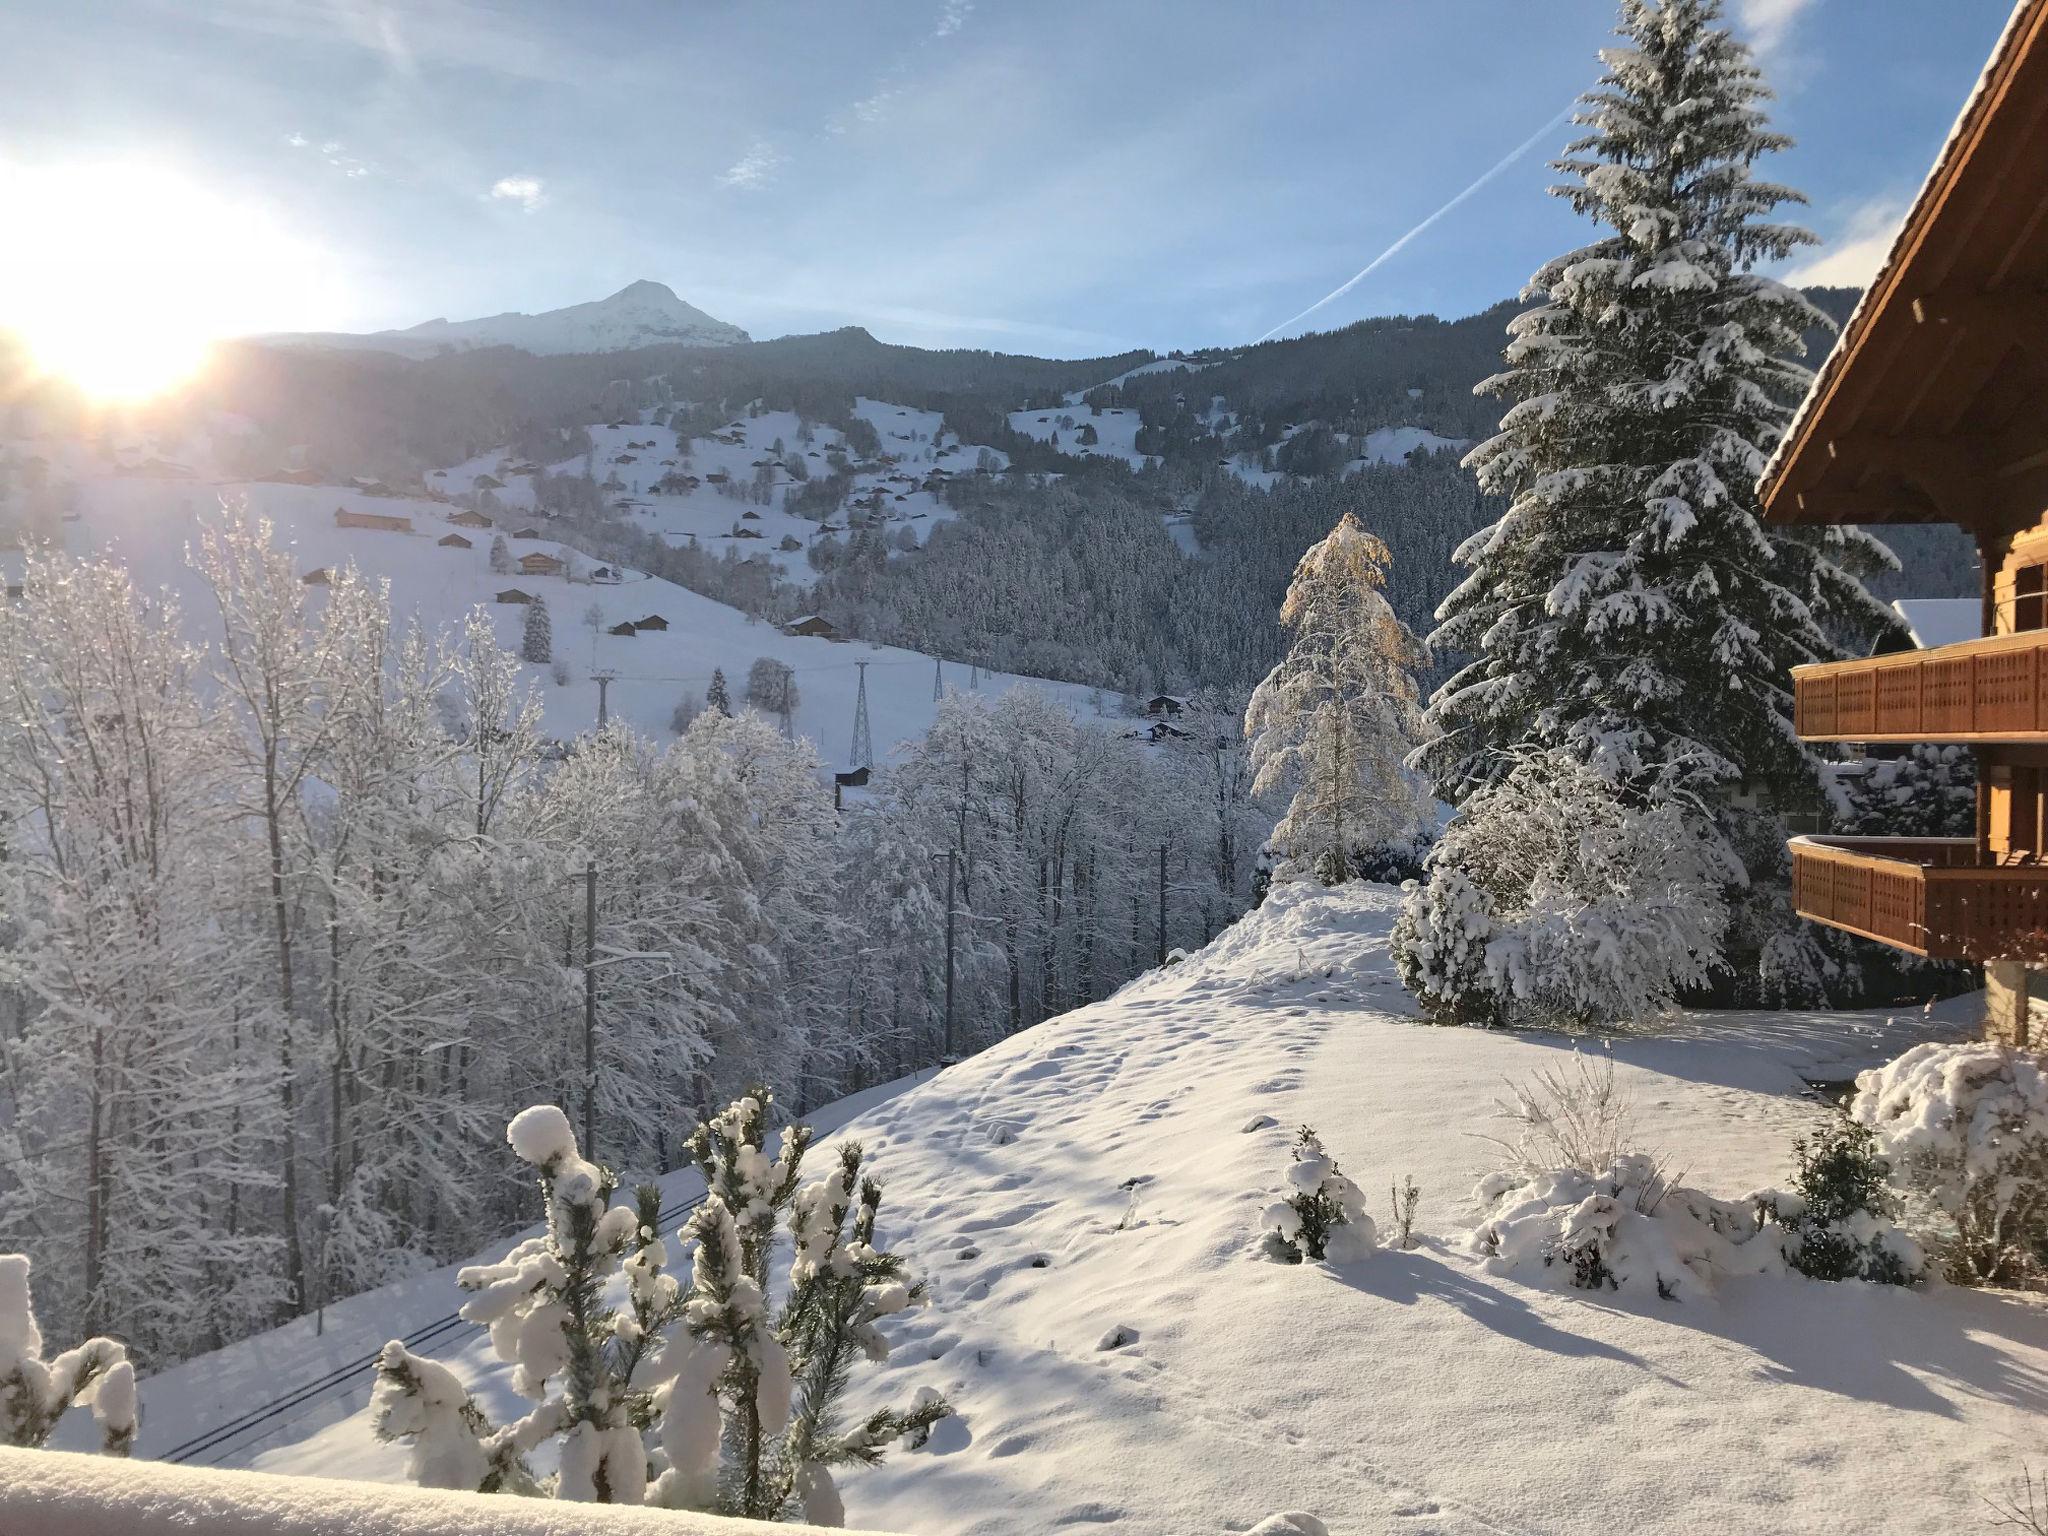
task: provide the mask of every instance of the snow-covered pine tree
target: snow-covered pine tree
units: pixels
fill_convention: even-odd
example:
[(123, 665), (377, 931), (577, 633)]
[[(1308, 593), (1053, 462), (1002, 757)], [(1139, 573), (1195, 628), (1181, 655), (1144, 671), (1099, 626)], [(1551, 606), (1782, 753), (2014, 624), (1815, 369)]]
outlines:
[(75, 1404), (89, 1404), (101, 1431), (104, 1455), (127, 1456), (137, 1427), (137, 1393), (134, 1369), (121, 1342), (97, 1336), (46, 1360), (43, 1356), (43, 1340), (32, 1306), (29, 1259), (19, 1254), (0, 1254), (0, 1444), (29, 1448), (43, 1446), (63, 1415)]
[(1364, 1192), (1342, 1172), (1312, 1127), (1301, 1126), (1293, 1146), (1294, 1161), (1288, 1172), (1289, 1193), (1266, 1207), (1261, 1219), (1270, 1253), (1288, 1262), (1333, 1260), (1341, 1262), (1360, 1257), (1377, 1247), (1377, 1225), (1366, 1210)]
[(1857, 578), (1896, 563), (1878, 542), (1851, 527), (1797, 533), (1761, 525), (1754, 483), (1811, 376), (1797, 361), (1805, 331), (1828, 323), (1797, 291), (1751, 270), (1813, 239), (1769, 215), (1799, 194), (1752, 176), (1756, 161), (1789, 142), (1766, 125), (1768, 89), (1745, 47), (1721, 25), (1719, 0), (1622, 0), (1618, 45), (1603, 52), (1606, 71), (1575, 117), (1586, 130), (1555, 165), (1567, 180), (1553, 191), (1607, 230), (1597, 242), (1545, 264), (1524, 292), (1537, 305), (1511, 322), (1506, 371), (1478, 387), (1511, 398), (1500, 433), (1467, 456), (1484, 488), (1510, 497), (1508, 513), (1458, 550), (1471, 574), (1443, 605), (1431, 646), (1470, 658), (1431, 700), (1426, 764), (1443, 796), (1461, 805), (1505, 767), (1503, 748), (1564, 747), (1631, 794), (1671, 780), (1670, 764), (1704, 778), (1721, 834), (1747, 866), (1747, 885), (1734, 892), (1725, 948), (1748, 993), (1774, 997), (1818, 995), (1831, 969), (1819, 945), (1790, 913), (1783, 813), (1822, 805), (1821, 763), (1790, 731), (1789, 667), (1841, 655), (1843, 638), (1893, 623)]
[(490, 571), (495, 574), (510, 574), (512, 566), (509, 546), (503, 534), (495, 533), (489, 548), (488, 561)]
[(1292, 798), (1273, 834), (1284, 875), (1313, 876), (1333, 885), (1350, 878), (1359, 853), (1416, 829), (1426, 804), (1405, 763), (1422, 729), (1414, 670), (1423, 657), (1420, 645), (1385, 600), (1388, 550), (1347, 511), (1329, 534), (1302, 556), (1280, 612), (1281, 623), (1294, 633), (1288, 652), (1252, 695), (1245, 716), (1255, 794), (1292, 788)]
[(707, 706), (722, 715), (730, 716), (733, 712), (728, 688), (722, 668), (715, 668), (706, 696)]
[(522, 640), (522, 658), (529, 662), (545, 664), (553, 661), (551, 617), (544, 599), (537, 597), (526, 606)]
[[(707, 1195), (679, 1235), (696, 1247), (689, 1288), (668, 1274), (656, 1188), (641, 1188), (634, 1207), (608, 1205), (614, 1176), (581, 1156), (565, 1113), (549, 1104), (522, 1111), (506, 1130), (516, 1156), (539, 1171), (548, 1217), (543, 1235), (521, 1242), (499, 1263), (465, 1268), (458, 1282), (476, 1295), (462, 1315), (490, 1327), (494, 1350), (516, 1369), (513, 1387), (538, 1405), (518, 1421), (496, 1428), (452, 1371), (391, 1341), (382, 1351), (371, 1414), (379, 1438), (411, 1442), (410, 1472), (420, 1484), (581, 1500), (706, 1509), (772, 1521), (798, 1509), (814, 1524), (844, 1522), (831, 1467), (878, 1462), (890, 1441), (924, 1432), (952, 1409), (928, 1390), (908, 1410), (879, 1409), (847, 1429), (839, 1424), (854, 1354), (884, 1361), (889, 1347), (876, 1324), (920, 1300), (924, 1287), (905, 1281), (901, 1260), (874, 1247), (880, 1187), (860, 1177), (860, 1147), (843, 1147), (833, 1174), (807, 1187), (799, 1183), (809, 1130), (791, 1126), (773, 1158), (765, 1145), (771, 1098), (757, 1089), (696, 1128), (690, 1147), (706, 1175)], [(786, 1210), (793, 1256), (781, 1311), (771, 1311), (768, 1273), (779, 1216)], [(560, 1472), (540, 1477), (527, 1457), (560, 1436)], [(625, 1278), (623, 1306), (606, 1298), (613, 1274)]]

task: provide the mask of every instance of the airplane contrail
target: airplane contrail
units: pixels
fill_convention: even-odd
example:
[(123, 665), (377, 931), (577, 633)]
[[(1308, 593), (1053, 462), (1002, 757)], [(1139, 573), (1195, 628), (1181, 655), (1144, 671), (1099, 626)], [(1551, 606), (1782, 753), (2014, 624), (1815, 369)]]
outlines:
[(1568, 118), (1577, 106), (1576, 101), (1561, 111), (1461, 191), (1396, 240), (1347, 281), (1294, 316), (1274, 326), (1255, 340), (1255, 345), (1296, 324), (1354, 288), (1380, 266), (1498, 176)]

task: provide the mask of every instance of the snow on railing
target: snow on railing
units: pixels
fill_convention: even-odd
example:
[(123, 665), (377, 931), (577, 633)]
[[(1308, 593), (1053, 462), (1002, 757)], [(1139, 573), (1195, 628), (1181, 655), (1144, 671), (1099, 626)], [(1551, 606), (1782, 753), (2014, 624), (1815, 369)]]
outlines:
[(759, 1536), (762, 1532), (825, 1535), (809, 1525), (774, 1525), (641, 1507), (587, 1504), (416, 1488), (412, 1486), (213, 1470), (38, 1450), (0, 1449), (0, 1532), (61, 1536), (352, 1536), (371, 1530), (382, 1536)]

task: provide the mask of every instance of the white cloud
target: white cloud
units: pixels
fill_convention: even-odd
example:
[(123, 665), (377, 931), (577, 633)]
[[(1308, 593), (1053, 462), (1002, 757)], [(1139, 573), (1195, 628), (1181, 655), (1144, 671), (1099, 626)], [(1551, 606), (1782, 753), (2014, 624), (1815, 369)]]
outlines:
[(294, 132), (286, 135), (284, 141), (289, 147), (298, 148), (305, 148), (309, 142), (304, 133)]
[(1901, 196), (1875, 197), (1849, 210), (1834, 238), (1825, 241), (1819, 250), (1800, 259), (1784, 273), (1784, 280), (1797, 285), (1867, 287), (1876, 275), (1892, 245), (1909, 205)]
[(1783, 45), (1800, 15), (1816, 4), (1818, 0), (1737, 0), (1736, 17), (1758, 55), (1770, 55)]
[(726, 188), (745, 191), (761, 190), (771, 184), (780, 170), (787, 162), (787, 156), (767, 142), (757, 140), (739, 160), (717, 176), (718, 184)]
[(974, 0), (944, 0), (932, 35), (940, 39), (961, 31), (974, 7)]
[(516, 202), (527, 212), (532, 212), (546, 201), (545, 185), (541, 179), (530, 175), (513, 175), (501, 178), (491, 186), (488, 196), (492, 199)]

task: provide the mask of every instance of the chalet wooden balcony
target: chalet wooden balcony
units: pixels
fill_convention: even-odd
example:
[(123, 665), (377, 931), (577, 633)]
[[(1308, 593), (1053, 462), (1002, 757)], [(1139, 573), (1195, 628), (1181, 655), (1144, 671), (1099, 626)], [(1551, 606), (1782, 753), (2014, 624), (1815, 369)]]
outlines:
[(1853, 838), (1800, 837), (1792, 840), (1794, 905), (1801, 916), (1930, 958), (1971, 960), (2038, 959), (2048, 952), (2048, 863), (1999, 865), (1990, 861), (1971, 839)]
[(1864, 742), (2048, 742), (2048, 630), (2037, 630), (1852, 661), (1794, 668), (1795, 732), (1805, 740)]

